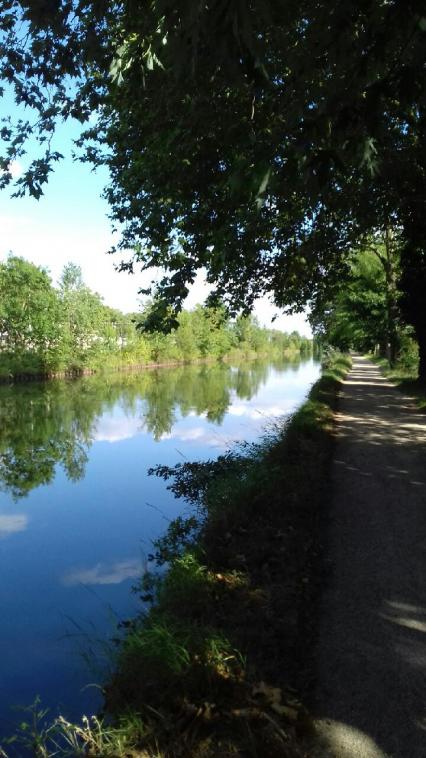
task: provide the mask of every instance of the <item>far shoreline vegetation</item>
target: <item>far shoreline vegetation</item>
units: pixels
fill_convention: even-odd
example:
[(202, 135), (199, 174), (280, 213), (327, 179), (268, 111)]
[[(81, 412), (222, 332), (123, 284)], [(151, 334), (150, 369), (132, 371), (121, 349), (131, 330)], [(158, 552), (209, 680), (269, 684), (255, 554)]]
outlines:
[(11, 256), (0, 266), (0, 382), (75, 376), (106, 370), (122, 370), (216, 360), (237, 360), (260, 357), (310, 355), (313, 341), (294, 332), (287, 334), (279, 330), (262, 328), (252, 316), (240, 316), (231, 321), (223, 308), (214, 308), (198, 305), (191, 311), (182, 311), (179, 315), (177, 328), (168, 333), (143, 331), (143, 323), (149, 316), (151, 306), (147, 305), (139, 312), (125, 314), (104, 304), (101, 297), (84, 284), (80, 268), (71, 262), (65, 267), (58, 286), (54, 287), (47, 271), (19, 257)]

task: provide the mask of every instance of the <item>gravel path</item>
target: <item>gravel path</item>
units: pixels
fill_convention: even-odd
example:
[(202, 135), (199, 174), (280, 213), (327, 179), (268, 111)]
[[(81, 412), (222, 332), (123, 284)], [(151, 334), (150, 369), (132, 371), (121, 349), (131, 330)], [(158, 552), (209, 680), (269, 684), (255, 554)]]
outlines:
[(345, 382), (338, 417), (338, 437), (333, 466), (333, 489), (327, 550), (331, 563), (330, 579), (323, 598), (318, 651), (317, 723), (321, 740), (313, 755), (341, 758), (426, 758), (426, 416), (418, 413), (412, 402), (389, 383), (372, 362), (355, 356), (352, 369)]

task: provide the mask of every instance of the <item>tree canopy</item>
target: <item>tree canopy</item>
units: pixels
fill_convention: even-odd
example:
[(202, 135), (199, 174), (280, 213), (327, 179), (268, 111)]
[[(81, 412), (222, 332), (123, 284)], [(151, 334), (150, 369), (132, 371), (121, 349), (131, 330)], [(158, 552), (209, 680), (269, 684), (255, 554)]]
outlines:
[(425, 48), (426, 16), (422, 0), (240, 0), (208, 2), (162, 0), (118, 2), (80, 0), (7, 2), (1, 15), (2, 35), (1, 76), (14, 88), (18, 101), (38, 111), (36, 125), (4, 123), (2, 134), (6, 144), (2, 180), (6, 184), (11, 159), (20, 155), (28, 134), (37, 132), (46, 151), (18, 181), (18, 193), (27, 191), (38, 197), (58, 154), (49, 146), (56, 119), (72, 116), (84, 122), (96, 113), (97, 123), (88, 125), (79, 143), (85, 160), (108, 167), (111, 179), (106, 191), (113, 222), (121, 232), (120, 248), (133, 250), (133, 258), (122, 266), (163, 267), (167, 273), (154, 290), (157, 296), (156, 321), (172, 326), (196, 273), (202, 268), (213, 287), (211, 301), (224, 301), (232, 310), (249, 310), (258, 295), (271, 294), (277, 305), (297, 309), (324, 297), (327, 289), (349, 272), (348, 255), (356, 241), (390, 226), (401, 232), (401, 287), (404, 312), (415, 329), (422, 357), (421, 371), (426, 377), (426, 318), (422, 302), (426, 284), (425, 148), (426, 106)]

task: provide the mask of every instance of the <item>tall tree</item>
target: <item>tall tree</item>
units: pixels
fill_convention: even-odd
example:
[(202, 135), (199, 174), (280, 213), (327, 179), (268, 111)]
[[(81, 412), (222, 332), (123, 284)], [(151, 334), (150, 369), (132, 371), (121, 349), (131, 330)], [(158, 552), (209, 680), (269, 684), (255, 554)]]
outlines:
[(45, 270), (19, 257), (10, 256), (5, 263), (0, 264), (0, 359), (10, 363), (12, 371), (18, 365), (23, 373), (28, 370), (43, 372), (55, 368), (61, 338), (60, 323), (60, 306), (57, 294), (53, 287), (49, 276)]
[(323, 341), (345, 350), (354, 349), (363, 351), (372, 350), (379, 346), (382, 355), (387, 357), (393, 362), (396, 357), (402, 325), (401, 316), (397, 303), (397, 293), (389, 283), (388, 266), (392, 265), (395, 269), (398, 262), (396, 258), (391, 262), (387, 259), (385, 248), (373, 241), (371, 245), (353, 254), (350, 269), (347, 275), (323, 301), (317, 301), (311, 312), (310, 318), (314, 333)]
[(111, 316), (109, 309), (105, 307), (100, 296), (92, 291), (84, 284), (80, 267), (73, 263), (69, 263), (65, 266), (60, 283), (60, 296), (62, 308), (63, 327), (62, 350), (65, 364), (79, 369), (86, 365), (105, 349), (110, 336)]

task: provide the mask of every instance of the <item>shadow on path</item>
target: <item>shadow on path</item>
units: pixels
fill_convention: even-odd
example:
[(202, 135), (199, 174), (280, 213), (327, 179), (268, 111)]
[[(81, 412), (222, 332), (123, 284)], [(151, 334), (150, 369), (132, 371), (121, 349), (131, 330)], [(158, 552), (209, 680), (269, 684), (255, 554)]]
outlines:
[(338, 419), (338, 438), (333, 466), (333, 490), (330, 516), (328, 554), (332, 562), (332, 575), (323, 597), (317, 658), (318, 664), (317, 712), (319, 732), (323, 735), (324, 755), (340, 758), (376, 758), (384, 756), (399, 758), (426, 758), (426, 417), (417, 412), (412, 402), (397, 391), (371, 362), (355, 356), (352, 370), (345, 381)]

